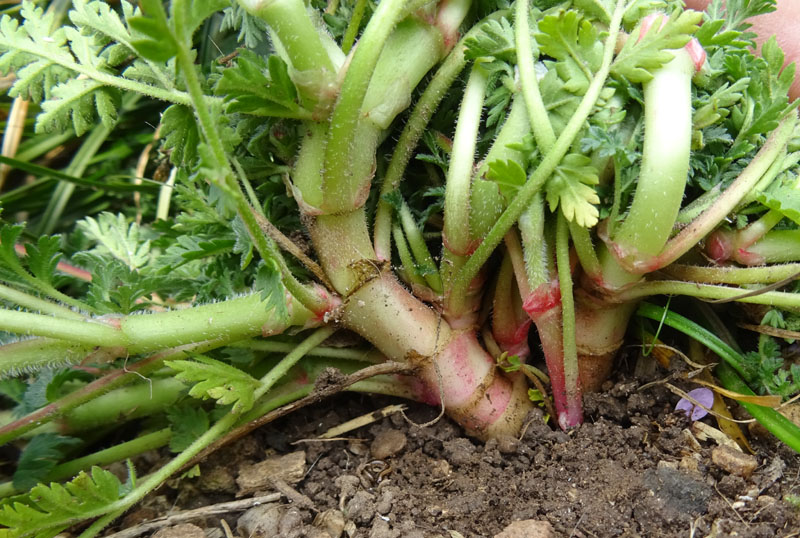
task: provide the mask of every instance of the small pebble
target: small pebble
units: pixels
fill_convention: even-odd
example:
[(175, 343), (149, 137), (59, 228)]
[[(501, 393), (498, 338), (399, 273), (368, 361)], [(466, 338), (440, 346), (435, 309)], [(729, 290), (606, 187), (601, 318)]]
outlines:
[(205, 538), (205, 532), (199, 527), (192, 524), (181, 524), (179, 525), (163, 528), (156, 532), (153, 536), (153, 538)]
[(513, 522), (502, 530), (500, 533), (495, 535), (494, 538), (555, 538), (555, 533), (551, 524), (547, 521), (533, 520), (522, 520)]
[(391, 429), (378, 433), (375, 437), (370, 447), (370, 451), (373, 458), (378, 459), (384, 459), (396, 455), (405, 448), (407, 441), (406, 435), (402, 432), (398, 430)]
[(712, 462), (729, 473), (746, 478), (750, 476), (757, 466), (757, 461), (754, 456), (740, 452), (728, 446), (718, 446), (712, 450)]
[(271, 503), (254, 507), (246, 511), (237, 521), (237, 529), (240, 535), (252, 538), (271, 538), (275, 536), (279, 533), (279, 524), (284, 511), (282, 505), (275, 503)]
[(318, 514), (315, 518), (313, 524), (317, 527), (323, 530), (332, 538), (340, 538), (340, 537), (344, 531), (346, 521), (342, 511), (330, 509)]

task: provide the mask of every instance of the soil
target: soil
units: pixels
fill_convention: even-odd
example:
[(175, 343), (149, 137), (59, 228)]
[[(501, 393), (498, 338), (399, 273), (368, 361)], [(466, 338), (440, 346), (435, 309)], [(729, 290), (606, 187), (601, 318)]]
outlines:
[[(623, 376), (606, 384), (604, 392), (585, 397), (586, 424), (566, 434), (547, 425), (540, 409), (533, 412), (521, 437), (479, 442), (464, 436), (459, 427), (444, 417), (425, 427), (414, 425), (436, 419), (437, 409), (410, 403), (405, 417), (400, 412), (346, 434), (346, 439), (321, 441), (315, 438), (333, 426), (398, 401), (352, 394), (340, 395), (271, 424), (212, 455), (200, 465), (200, 477), (175, 479), (123, 519), (119, 528), (128, 529), (118, 536), (153, 535), (158, 538), (246, 536), (283, 537), (453, 538), (530, 536), (623, 537), (784, 537), (800, 535), (800, 509), (794, 496), (800, 496), (800, 455), (768, 436), (749, 435), (753, 456), (699, 438), (700, 434), (684, 414), (673, 411), (678, 398), (659, 384), (640, 391), (642, 381)], [(143, 522), (169, 512), (202, 508), (231, 500), (277, 491), (283, 493), (276, 502), (194, 520), (144, 534)], [(703, 422), (716, 428), (716, 420), (707, 416)], [(265, 470), (263, 461), (271, 461), (272, 470)]]

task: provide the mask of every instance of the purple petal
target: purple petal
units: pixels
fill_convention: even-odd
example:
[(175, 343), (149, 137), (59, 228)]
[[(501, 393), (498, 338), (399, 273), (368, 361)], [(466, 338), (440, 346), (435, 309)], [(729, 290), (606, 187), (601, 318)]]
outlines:
[[(676, 410), (683, 410), (691, 420), (694, 421), (699, 420), (709, 413), (701, 407), (695, 405), (687, 399), (682, 398), (676, 406)], [(714, 394), (709, 388), (698, 388), (689, 392), (688, 395), (696, 401), (707, 408), (711, 408), (714, 400)]]

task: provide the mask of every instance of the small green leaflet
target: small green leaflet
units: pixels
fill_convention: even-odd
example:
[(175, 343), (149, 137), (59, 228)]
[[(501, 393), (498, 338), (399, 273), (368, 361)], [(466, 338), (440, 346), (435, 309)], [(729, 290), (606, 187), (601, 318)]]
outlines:
[(564, 157), (545, 186), (547, 202), (551, 211), (555, 211), (558, 206), (568, 220), (588, 228), (596, 225), (599, 218), (599, 212), (596, 205), (600, 203), (599, 197), (593, 186), (599, 183), (598, 171), (591, 164), (591, 159), (584, 155), (570, 153)]
[(45, 479), (50, 472), (64, 456), (63, 449), (81, 444), (81, 440), (76, 438), (63, 436), (52, 433), (43, 433), (33, 437), (20, 455), (13, 477), (13, 485), (20, 490), (28, 490)]
[(479, 58), (492, 58), (516, 64), (516, 52), (514, 30), (510, 22), (504, 17), (499, 19), (490, 19), (481, 24), (479, 30), (465, 40), (465, 56), (471, 60)]
[(760, 203), (772, 210), (777, 211), (787, 218), (800, 225), (800, 186), (784, 185), (778, 185), (774, 184), (765, 191), (758, 194), (756, 198)]
[(78, 227), (85, 233), (87, 237), (97, 243), (93, 251), (101, 254), (110, 254), (127, 265), (132, 270), (140, 269), (150, 261), (150, 241), (140, 237), (140, 227), (135, 223), (128, 223), (126, 218), (120, 214), (115, 215), (104, 211), (96, 219), (89, 217), (78, 223)]
[(185, 360), (165, 361), (167, 366), (179, 372), (176, 378), (182, 381), (195, 383), (189, 391), (189, 395), (196, 398), (206, 399), (210, 398), (216, 400), (218, 405), (228, 405), (233, 404), (232, 412), (239, 414), (251, 409), (254, 402), (254, 392), (259, 385), (259, 381), (241, 370), (225, 363), (202, 355), (193, 355), (194, 361)]
[(230, 113), (239, 112), (261, 116), (268, 116), (294, 118), (310, 118), (310, 112), (299, 106), (297, 89), (289, 76), (287, 64), (276, 55), (269, 56), (268, 60), (247, 49), (241, 49), (236, 60), (236, 65), (225, 69), (215, 88), (215, 93), (224, 96), (227, 105), (226, 111)]
[(170, 152), (170, 160), (174, 165), (193, 164), (197, 157), (197, 149), (200, 142), (200, 134), (192, 110), (185, 106), (176, 104), (166, 108), (161, 117), (161, 133), (163, 150)]
[(83, 472), (66, 484), (53, 483), (49, 486), (41, 484), (35, 486), (25, 497), (14, 497), (0, 504), (0, 524), (9, 528), (0, 529), (0, 538), (52, 537), (76, 522), (86, 518), (103, 514), (122, 496), (122, 485), (113, 474), (98, 467), (93, 467), (90, 474)]
[(175, 56), (178, 51), (178, 44), (175, 39), (175, 35), (167, 20), (167, 16), (161, 0), (140, 0), (142, 14), (130, 18), (128, 22), (136, 37), (130, 43), (141, 57), (157, 62), (164, 62)]
[(271, 311), (278, 319), (284, 320), (288, 320), (288, 313), (285, 289), (282, 283), (280, 270), (275, 262), (271, 260), (263, 261), (259, 264), (254, 285), (256, 291), (260, 291), (262, 300), (266, 303), (266, 307), (267, 311)]
[(640, 37), (641, 25), (633, 31), (616, 57), (610, 70), (613, 74), (624, 77), (631, 82), (647, 82), (652, 78), (651, 71), (657, 69), (671, 60), (674, 56), (667, 50), (680, 48), (687, 44), (703, 17), (702, 13), (691, 11), (676, 11), (659, 30), (659, 22), (654, 23), (646, 34)]
[(208, 430), (210, 424), (208, 415), (203, 408), (191, 405), (184, 404), (171, 407), (167, 410), (167, 417), (172, 428), (172, 436), (169, 443), (170, 452), (177, 453), (182, 451)]
[(527, 177), (524, 169), (516, 161), (510, 160), (502, 161), (498, 160), (489, 164), (489, 168), (486, 175), (488, 179), (496, 183), (507, 203), (511, 202), (517, 194), (517, 191), (525, 184)]
[(43, 9), (36, 7), (32, 1), (27, 0), (22, 3), (21, 14), (24, 21), (21, 25), (17, 19), (5, 14), (0, 19), (0, 73), (6, 74), (13, 71), (17, 78), (8, 94), (12, 97), (25, 97), (37, 102), (50, 97), (50, 90), (57, 84), (73, 76), (71, 71), (58, 65), (59, 59), (74, 60), (66, 46), (66, 37), (63, 29), (53, 30), (55, 12), (45, 13)]
[[(571, 80), (575, 77), (585, 78), (581, 86), (588, 86), (594, 72), (598, 69), (602, 61), (603, 45), (596, 27), (574, 10), (560, 12), (556, 15), (549, 15), (540, 20), (538, 27), (540, 32), (536, 37), (542, 52), (558, 60), (561, 64), (556, 67), (561, 69), (562, 78), (573, 84), (577, 84)], [(566, 69), (569, 74), (562, 72)], [(568, 87), (568, 91), (575, 91)]]

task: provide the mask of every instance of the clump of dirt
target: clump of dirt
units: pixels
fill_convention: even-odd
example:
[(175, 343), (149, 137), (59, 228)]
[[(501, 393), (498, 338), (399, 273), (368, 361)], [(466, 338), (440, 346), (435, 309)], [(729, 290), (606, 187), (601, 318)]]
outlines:
[[(568, 433), (551, 429), (540, 409), (530, 414), (522, 437), (492, 440), (484, 444), (465, 437), (461, 429), (445, 418), (423, 428), (413, 425), (434, 419), (438, 410), (410, 403), (406, 418), (397, 413), (347, 435), (347, 439), (322, 441), (315, 438), (329, 428), (395, 401), (356, 395), (341, 395), (264, 428), (216, 454), (201, 465), (201, 477), (172, 482), (173, 488), (138, 509), (146, 512), (159, 499), (175, 508), (187, 509), (232, 499), (239, 490), (236, 482), (253, 484), (253, 465), (266, 458), (297, 451), (305, 453), (305, 468), (291, 479), (266, 482), (262, 492), (247, 491), (248, 495), (280, 490), (283, 500), (223, 516), (233, 535), (334, 538), (341, 536), (378, 538), (493, 537), (513, 522), (537, 521), (553, 530), (540, 536), (656, 536), (660, 537), (715, 536), (768, 537), (795, 535), (800, 526), (800, 508), (787, 501), (800, 494), (800, 455), (769, 437), (753, 439), (754, 455), (732, 454), (756, 467), (729, 465), (716, 456), (723, 453), (714, 441), (698, 441), (687, 418), (673, 411), (677, 398), (658, 385), (639, 392), (640, 381), (622, 379), (606, 385), (606, 392), (586, 396), (586, 424)], [(193, 522), (209, 536), (223, 536), (219, 517)], [(123, 525), (131, 527), (139, 523), (134, 512)], [(529, 536), (508, 531), (503, 536)]]

